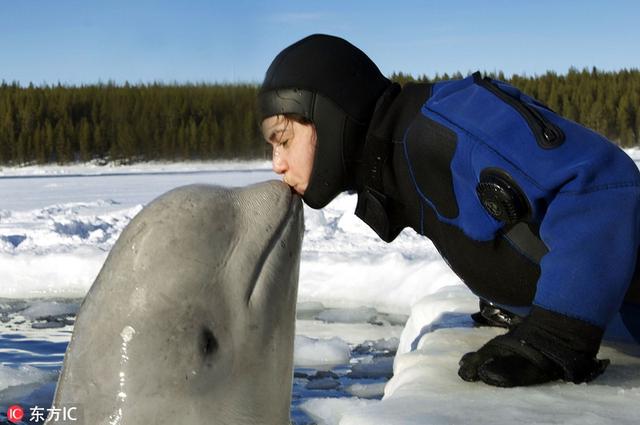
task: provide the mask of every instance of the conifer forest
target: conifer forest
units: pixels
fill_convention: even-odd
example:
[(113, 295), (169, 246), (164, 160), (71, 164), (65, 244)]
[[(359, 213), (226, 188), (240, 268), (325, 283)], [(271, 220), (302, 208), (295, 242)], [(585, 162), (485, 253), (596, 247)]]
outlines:
[[(161, 84), (119, 85), (111, 83), (82, 86), (48, 85), (23, 87), (16, 83), (1, 82), (0, 87), (0, 165), (14, 165), (83, 162), (92, 160), (130, 162), (153, 160), (196, 160), (243, 158), (268, 158), (269, 152), (261, 138), (256, 110), (257, 84), (192, 84), (170, 85)], [(640, 142), (640, 70), (601, 71), (595, 68), (578, 70), (573, 68), (563, 75), (552, 72), (534, 76), (513, 75), (507, 79), (502, 73), (488, 75), (513, 85), (567, 118), (591, 128), (623, 147), (639, 146)], [(390, 75), (391, 79), (402, 84), (412, 81), (430, 82), (463, 77), (462, 73), (415, 77), (400, 72)]]

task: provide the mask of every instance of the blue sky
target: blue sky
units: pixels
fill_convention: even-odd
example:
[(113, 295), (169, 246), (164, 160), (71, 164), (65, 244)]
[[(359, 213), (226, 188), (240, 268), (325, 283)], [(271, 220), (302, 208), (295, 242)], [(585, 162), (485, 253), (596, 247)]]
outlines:
[(394, 71), (429, 75), (480, 70), (533, 75), (552, 70), (563, 74), (571, 65), (579, 68), (595, 66), (603, 69), (640, 68), (640, 4), (637, 0), (473, 1), (364, 1), (334, 0), (310, 1), (263, 1), (241, 0), (226, 1), (72, 0), (0, 0), (0, 80), (41, 83), (87, 84), (111, 80), (118, 82), (260, 82), (271, 60), (284, 47), (309, 34), (320, 32), (344, 37), (365, 51), (387, 76)]

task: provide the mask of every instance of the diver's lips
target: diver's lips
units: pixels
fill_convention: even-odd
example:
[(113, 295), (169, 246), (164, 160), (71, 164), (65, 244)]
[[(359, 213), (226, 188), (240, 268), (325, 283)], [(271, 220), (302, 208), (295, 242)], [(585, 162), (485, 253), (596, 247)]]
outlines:
[(301, 197), (296, 193), (291, 191), (289, 195), (290, 199), (288, 210), (284, 215), (259, 258), (252, 274), (251, 285), (248, 289), (246, 297), (245, 297), (247, 306), (248, 305), (255, 290), (262, 270), (275, 246), (281, 239), (281, 237), (289, 226), (298, 215), (302, 207)]

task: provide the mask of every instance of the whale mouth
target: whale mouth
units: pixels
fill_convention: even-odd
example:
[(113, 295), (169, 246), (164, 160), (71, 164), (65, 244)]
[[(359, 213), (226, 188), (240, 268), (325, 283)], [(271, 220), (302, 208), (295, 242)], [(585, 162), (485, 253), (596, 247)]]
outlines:
[(274, 231), (261, 254), (257, 262), (253, 272), (250, 286), (248, 288), (246, 296), (246, 304), (249, 305), (256, 290), (264, 267), (275, 250), (276, 246), (283, 238), (297, 219), (302, 213), (302, 197), (287, 187), (285, 196), (289, 198), (286, 211), (280, 219)]

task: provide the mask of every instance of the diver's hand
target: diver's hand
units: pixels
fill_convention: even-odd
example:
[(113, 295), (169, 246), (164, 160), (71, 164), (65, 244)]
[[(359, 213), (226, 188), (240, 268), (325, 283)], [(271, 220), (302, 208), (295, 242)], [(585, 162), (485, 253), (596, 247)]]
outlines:
[(584, 322), (533, 306), (532, 312), (523, 322), (507, 333), (491, 340), (477, 351), (465, 354), (460, 361), (459, 377), (467, 381), (482, 381), (492, 386), (507, 387), (535, 385), (559, 379), (576, 383), (587, 382), (600, 375), (609, 364), (609, 360), (598, 360), (595, 356), (598, 350), (602, 334), (600, 329)]
[(475, 381), (480, 380), (490, 385), (504, 387), (525, 386), (539, 384), (559, 379), (561, 375), (561, 369), (538, 351), (524, 341), (520, 341), (506, 333), (491, 340), (476, 352), (467, 353), (461, 358), (458, 375), (466, 381)]

